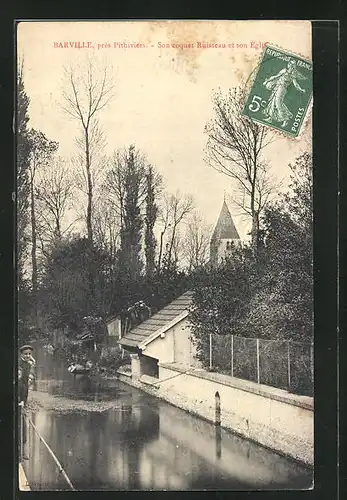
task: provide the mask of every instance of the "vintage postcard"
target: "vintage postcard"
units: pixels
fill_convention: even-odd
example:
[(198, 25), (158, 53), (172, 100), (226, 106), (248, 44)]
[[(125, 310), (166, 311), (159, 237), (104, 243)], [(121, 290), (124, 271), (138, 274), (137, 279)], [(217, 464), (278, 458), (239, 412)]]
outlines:
[(18, 489), (35, 491), (228, 490), (305, 490), (313, 488), (314, 452), (314, 378), (312, 232), (312, 81), (311, 22), (309, 21), (24, 21), (17, 23), (16, 114), (18, 329), (18, 407), (17, 452)]

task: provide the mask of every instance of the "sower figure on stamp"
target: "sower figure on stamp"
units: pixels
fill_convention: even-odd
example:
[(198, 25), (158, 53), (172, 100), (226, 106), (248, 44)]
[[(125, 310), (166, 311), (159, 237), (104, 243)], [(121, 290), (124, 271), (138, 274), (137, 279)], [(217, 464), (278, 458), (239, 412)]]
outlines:
[(271, 94), (266, 107), (263, 112), (267, 117), (265, 121), (270, 122), (274, 121), (277, 122), (282, 122), (282, 127), (285, 127), (289, 119), (293, 117), (292, 113), (284, 103), (284, 99), (288, 88), (292, 83), (299, 92), (306, 93), (305, 89), (301, 88), (296, 79), (305, 79), (307, 78), (296, 69), (296, 64), (294, 60), (290, 60), (287, 65), (287, 68), (284, 68), (275, 75), (268, 77), (263, 83), (267, 90), (271, 90)]
[[(27, 440), (26, 422), (24, 416), (24, 409), (27, 402), (29, 387), (33, 385), (35, 378), (35, 367), (36, 363), (33, 357), (33, 347), (30, 345), (25, 345), (20, 348), (20, 355), (18, 365), (18, 393), (20, 412), (19, 416), (21, 445), (24, 446)], [(24, 452), (23, 458), (28, 458)]]

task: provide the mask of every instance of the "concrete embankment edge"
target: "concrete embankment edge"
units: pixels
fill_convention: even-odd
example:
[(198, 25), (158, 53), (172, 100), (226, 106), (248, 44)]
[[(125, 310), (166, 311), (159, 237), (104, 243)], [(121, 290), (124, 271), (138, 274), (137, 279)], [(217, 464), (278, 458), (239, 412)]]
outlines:
[(22, 491), (30, 491), (30, 487), (28, 483), (26, 475), (23, 468), (22, 464), (20, 462), (18, 471), (19, 475), (19, 490)]
[[(240, 398), (237, 412), (232, 411), (224, 405), (221, 426), (226, 429), (248, 440), (253, 442), (311, 468), (314, 462), (313, 433), (313, 411), (304, 408), (300, 409), (294, 406), (268, 399), (263, 402), (261, 398), (257, 403), (264, 404), (264, 409), (257, 407), (256, 418), (252, 420), (251, 416), (245, 414), (245, 411), (252, 412), (247, 399), (247, 411), (242, 406), (242, 398), (245, 394), (243, 391), (236, 396)], [(153, 383), (145, 377), (141, 377), (141, 380), (130, 375), (118, 372), (117, 379), (164, 401), (214, 424), (215, 412), (214, 406), (203, 401), (203, 395), (196, 400), (184, 393), (182, 389), (186, 384), (181, 380), (180, 388), (174, 387), (165, 387)], [(300, 430), (300, 421), (296, 421), (297, 429), (285, 420), (292, 420), (291, 411), (305, 413), (302, 427)], [(258, 419), (258, 415), (268, 411), (272, 412), (274, 426), (263, 425)], [(278, 420), (276, 412), (280, 411), (282, 422)], [(225, 394), (224, 401), (230, 399), (229, 394)], [(219, 392), (223, 391), (223, 387), (219, 387)]]

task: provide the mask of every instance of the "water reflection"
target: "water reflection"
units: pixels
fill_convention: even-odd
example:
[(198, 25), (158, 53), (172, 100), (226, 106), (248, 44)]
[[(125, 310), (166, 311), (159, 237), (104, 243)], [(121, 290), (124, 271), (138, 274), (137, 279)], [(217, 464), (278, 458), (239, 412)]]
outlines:
[[(61, 414), (50, 412), (38, 412), (33, 415), (33, 420), (40, 432), (53, 449), (74, 485), (78, 489), (106, 489), (110, 488), (123, 489), (141, 489), (139, 474), (142, 448), (153, 440), (157, 440), (159, 435), (159, 416), (154, 407), (143, 406), (139, 407), (133, 406), (127, 402), (121, 402), (120, 406), (114, 410), (102, 413), (84, 412)], [(56, 469), (51, 460), (43, 459), (46, 451), (36, 436), (32, 434), (32, 439), (28, 472), (33, 489), (57, 489)], [(58, 487), (67, 489), (61, 480)]]
[(221, 458), (222, 449), (221, 446), (221, 428), (218, 424), (216, 427), (215, 443), (216, 455), (217, 458)]
[[(65, 387), (73, 397), (94, 398), (115, 400), (115, 408), (104, 412), (77, 411), (72, 413), (61, 413), (40, 411), (33, 415), (34, 422), (59, 459), (76, 489), (85, 490), (103, 490), (164, 489), (173, 490), (206, 489), (298, 489), (309, 488), (311, 484), (311, 472), (301, 466), (229, 433), (221, 428), (199, 419), (129, 386), (116, 382), (114, 388), (108, 389), (99, 384), (97, 388), (85, 380), (74, 381), (70, 374), (69, 387)], [(69, 489), (48, 453), (35, 434), (30, 432), (30, 459), (25, 466), (32, 489), (36, 490)]]

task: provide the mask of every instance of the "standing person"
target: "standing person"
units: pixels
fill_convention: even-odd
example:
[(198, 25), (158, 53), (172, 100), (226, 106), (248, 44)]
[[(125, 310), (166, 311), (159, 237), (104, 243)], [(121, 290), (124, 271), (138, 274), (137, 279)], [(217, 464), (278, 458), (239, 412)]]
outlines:
[(25, 449), (25, 445), (27, 440), (27, 423), (25, 417), (24, 408), (26, 405), (28, 396), (29, 388), (34, 382), (35, 378), (35, 368), (36, 362), (33, 356), (33, 347), (30, 345), (25, 345), (20, 348), (20, 355), (18, 365), (18, 392), (20, 411), (19, 415), (20, 433), (20, 446), (19, 451), (20, 455), (20, 459), (29, 459)]
[(19, 398), (20, 402), (25, 406), (27, 402), (29, 386), (32, 386), (35, 380), (35, 370), (36, 362), (33, 356), (34, 348), (30, 345), (25, 345), (20, 348), (20, 356), (18, 366), (20, 375), (19, 382)]

